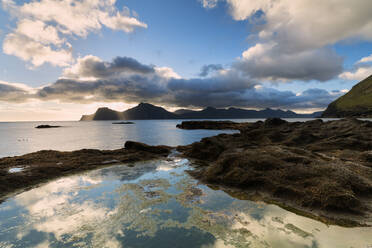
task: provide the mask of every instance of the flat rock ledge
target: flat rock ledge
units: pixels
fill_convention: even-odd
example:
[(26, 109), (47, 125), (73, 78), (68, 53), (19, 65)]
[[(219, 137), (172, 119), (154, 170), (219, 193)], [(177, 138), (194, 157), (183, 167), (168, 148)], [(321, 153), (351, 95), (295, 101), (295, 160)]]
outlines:
[(183, 122), (178, 128), (195, 129), (201, 128), (212, 129), (238, 129), (241, 133), (231, 134), (222, 134), (213, 137), (205, 138), (200, 141), (187, 146), (181, 146), (177, 148), (186, 157), (194, 160), (196, 168), (188, 173), (196, 178), (210, 185), (221, 188), (227, 192), (242, 199), (259, 198), (291, 209), (295, 208), (305, 215), (316, 217), (324, 222), (348, 226), (371, 225), (372, 221), (372, 122), (353, 119), (346, 119), (324, 122), (320, 119), (304, 122), (287, 122), (281, 119), (275, 118), (253, 123), (233, 123), (215, 122), (214, 127), (212, 122)]
[[(110, 165), (124, 163), (129, 163), (157, 159), (166, 157), (170, 152), (171, 148), (166, 146), (151, 146), (141, 143), (131, 141), (127, 141), (123, 149), (111, 150), (106, 150), (86, 149), (69, 152), (62, 152), (50, 150), (45, 150), (20, 156), (1, 158), (0, 161), (0, 202), (13, 194), (24, 191), (53, 179)], [(11, 173), (12, 168), (17, 168), (17, 172)]]

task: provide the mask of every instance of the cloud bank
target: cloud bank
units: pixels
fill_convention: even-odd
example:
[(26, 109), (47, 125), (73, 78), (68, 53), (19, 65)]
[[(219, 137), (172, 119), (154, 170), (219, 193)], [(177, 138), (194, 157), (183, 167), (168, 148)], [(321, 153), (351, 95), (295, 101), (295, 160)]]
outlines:
[(280, 91), (276, 89), (264, 87), (256, 81), (252, 80), (234, 68), (226, 69), (220, 69), (212, 66), (214, 71), (210, 76), (204, 77), (187, 79), (179, 77), (171, 68), (161, 68), (143, 64), (133, 58), (125, 57), (116, 57), (110, 62), (106, 62), (97, 57), (91, 55), (78, 59), (76, 64), (64, 70), (63, 77), (51, 84), (37, 89), (27, 88), (25, 86), (0, 82), (0, 101), (15, 102), (22, 102), (32, 99), (43, 101), (56, 101), (70, 103), (116, 102), (135, 103), (144, 101), (156, 104), (178, 107), (203, 108), (208, 106), (223, 107), (265, 108), (270, 107), (288, 109), (317, 109), (326, 107), (330, 102), (346, 92), (330, 92), (320, 89), (310, 89), (300, 93), (296, 93), (289, 91)]

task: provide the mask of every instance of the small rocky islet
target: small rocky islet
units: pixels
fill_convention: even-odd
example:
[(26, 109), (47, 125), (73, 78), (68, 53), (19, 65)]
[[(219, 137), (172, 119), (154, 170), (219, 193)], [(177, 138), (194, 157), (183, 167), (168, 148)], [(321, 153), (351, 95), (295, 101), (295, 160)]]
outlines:
[(55, 128), (59, 128), (62, 126), (50, 125), (39, 125), (34, 128), (39, 129), (46, 129)]
[[(241, 199), (262, 200), (295, 210), (299, 210), (302, 214), (319, 219), (324, 222), (349, 226), (364, 225), (372, 222), (372, 122), (353, 119), (344, 119), (324, 122), (320, 119), (304, 122), (289, 122), (276, 118), (252, 123), (237, 123), (229, 121), (186, 121), (176, 126), (183, 129), (235, 129), (241, 132), (232, 134), (222, 134), (212, 137), (205, 138), (198, 142), (185, 146), (176, 147), (181, 155), (191, 160), (194, 167), (189, 174), (212, 187), (219, 188)], [(4, 199), (10, 194), (31, 188), (48, 180), (117, 163), (131, 163), (140, 161), (165, 158), (174, 147), (162, 146), (151, 146), (136, 142), (128, 141), (123, 149), (106, 151), (87, 149), (71, 152), (41, 151), (16, 157), (0, 158), (0, 198)], [(9, 173), (10, 168), (24, 168), (18, 173)]]

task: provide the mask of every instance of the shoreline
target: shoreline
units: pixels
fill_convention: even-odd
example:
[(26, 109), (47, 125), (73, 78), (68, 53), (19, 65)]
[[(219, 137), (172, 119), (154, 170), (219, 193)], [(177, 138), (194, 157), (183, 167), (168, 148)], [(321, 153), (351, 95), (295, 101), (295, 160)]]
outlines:
[[(191, 176), (212, 187), (217, 187), (238, 199), (259, 200), (270, 203), (325, 223), (351, 227), (356, 226), (364, 226), (372, 221), (372, 123), (353, 119), (347, 119), (325, 122), (318, 120), (303, 122), (289, 122), (276, 118), (251, 123), (237, 123), (229, 121), (186, 121), (176, 126), (182, 129), (212, 129), (216, 130), (231, 129), (239, 130), (241, 133), (223, 134), (206, 138), (189, 145), (176, 147), (162, 146), (151, 146), (141, 143), (128, 141), (122, 149), (106, 150), (85, 149), (71, 152), (41, 151), (20, 156), (0, 158), (0, 203), (9, 197), (54, 179), (115, 164), (129, 164), (141, 161), (166, 158), (172, 149), (177, 148), (181, 156), (190, 160), (193, 170), (188, 172)], [(13, 173), (8, 172), (13, 168), (20, 168), (20, 171)]]
[[(171, 147), (165, 146), (151, 146), (137, 142), (127, 141), (122, 149), (110, 150), (85, 149), (69, 152), (62, 152), (50, 150), (44, 150), (19, 156), (0, 158), (0, 203), (13, 195), (20, 193), (33, 188), (36, 186), (54, 179), (113, 165), (116, 164), (126, 164), (130, 167), (132, 163), (164, 158), (171, 152)], [(12, 169), (16, 169), (16, 172), (8, 172)]]

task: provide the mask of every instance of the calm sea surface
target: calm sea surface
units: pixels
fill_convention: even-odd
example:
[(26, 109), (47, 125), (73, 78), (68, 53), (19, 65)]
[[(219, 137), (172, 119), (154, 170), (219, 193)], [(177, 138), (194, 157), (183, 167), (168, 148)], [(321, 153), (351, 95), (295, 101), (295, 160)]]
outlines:
[[(41, 150), (50, 150), (69, 151), (86, 148), (103, 149), (115, 149), (122, 148), (126, 140), (131, 140), (141, 142), (152, 145), (167, 145), (171, 146), (184, 145), (199, 141), (202, 137), (213, 136), (220, 133), (230, 133), (235, 131), (195, 130), (182, 130), (176, 128), (176, 124), (181, 123), (183, 120), (138, 120), (132, 125), (115, 125), (110, 121), (104, 121), (82, 122), (75, 121), (69, 122), (0, 122), (0, 157), (20, 155)], [(35, 129), (36, 126), (45, 124), (62, 126), (61, 128), (43, 129)], [(239, 119), (233, 121), (240, 122), (253, 122), (264, 119)], [(289, 121), (305, 121), (311, 119), (286, 119)]]
[[(330, 226), (285, 210), (277, 206), (263, 203), (236, 199), (223, 191), (210, 188), (189, 177), (185, 170), (190, 169), (190, 162), (177, 156), (175, 152), (166, 159), (157, 161), (137, 163), (133, 168), (123, 165), (117, 165), (55, 180), (13, 197), (0, 204), (0, 248), (21, 247), (133, 247), (151, 247), (158, 248), (169, 247), (202, 248), (243, 247), (325, 247), (357, 247), (366, 248), (372, 246), (372, 228), (347, 228), (336, 226)], [(126, 140), (134, 140), (152, 144), (178, 145), (191, 143), (207, 136), (216, 135), (218, 131), (195, 130), (191, 131), (175, 129), (175, 125), (180, 121), (136, 121), (136, 125), (113, 125), (109, 122), (66, 122), (0, 123), (0, 146), (1, 156), (22, 154), (42, 149), (71, 150), (86, 148), (113, 149), (122, 147)], [(33, 127), (40, 124), (49, 124), (65, 126), (63, 128), (38, 130)]]
[[(206, 136), (213, 136), (222, 132), (222, 131), (204, 130), (196, 130), (188, 131), (175, 128), (177, 124), (181, 122), (176, 120), (138, 120), (135, 124), (125, 125), (113, 125), (112, 121), (74, 122), (0, 122), (0, 157), (20, 155), (41, 150), (50, 150), (69, 151), (86, 148), (105, 149), (115, 149), (122, 148), (125, 142), (129, 140), (137, 141), (152, 145), (167, 145), (174, 146), (188, 144), (197, 141)], [(59, 128), (43, 129), (36, 129), (35, 127), (43, 124), (63, 126)], [(224, 133), (228, 133), (233, 131), (223, 131)]]

